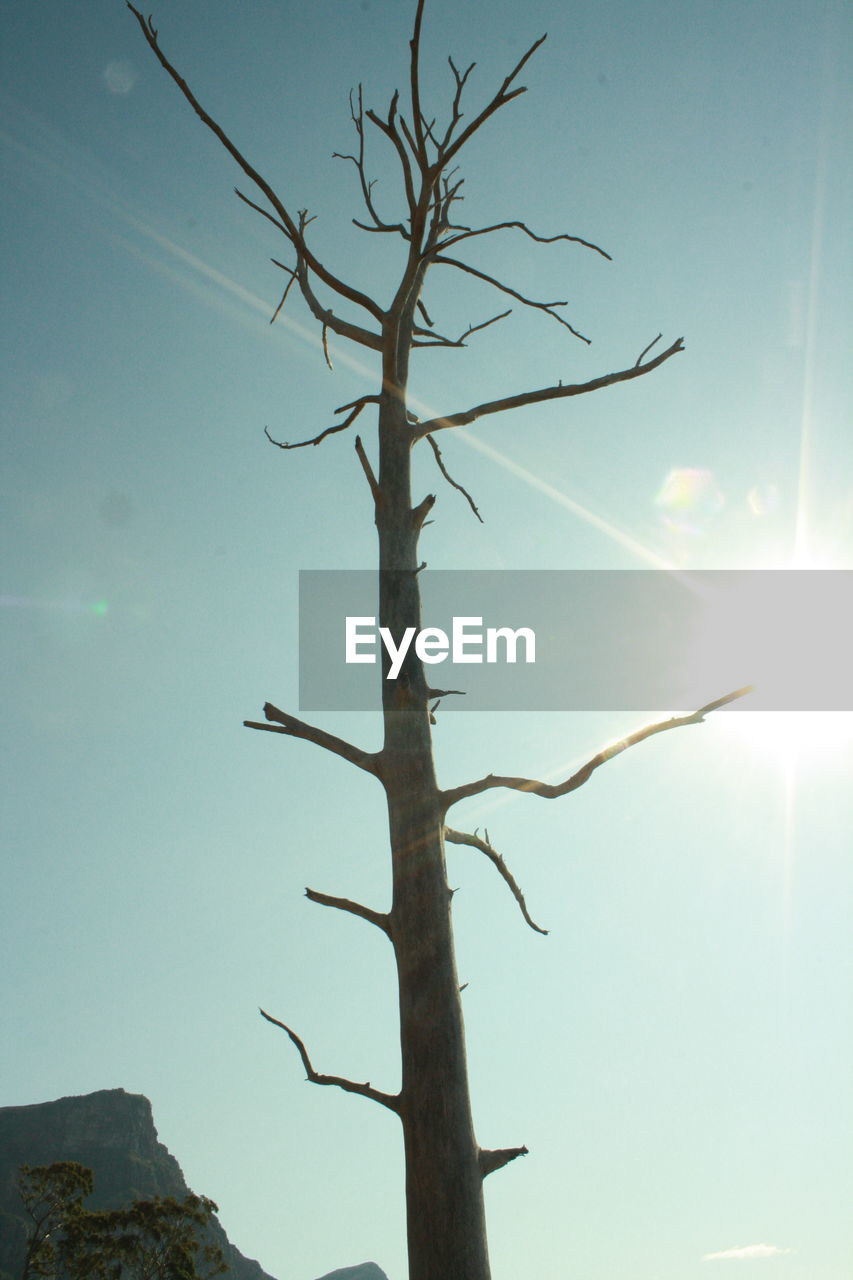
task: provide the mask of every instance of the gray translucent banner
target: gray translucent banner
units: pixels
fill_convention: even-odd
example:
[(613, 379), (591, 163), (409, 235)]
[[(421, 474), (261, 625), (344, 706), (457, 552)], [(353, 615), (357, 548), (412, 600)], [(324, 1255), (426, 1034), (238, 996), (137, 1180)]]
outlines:
[(422, 626), (407, 637), (379, 635), (377, 572), (373, 571), (301, 571), (300, 576), (300, 710), (376, 710), (383, 678), (392, 678), (408, 645), (423, 658), (431, 687), (465, 691), (444, 701), (443, 710), (591, 711), (596, 710), (690, 711), (744, 685), (754, 685), (754, 693), (730, 705), (732, 710), (853, 711), (853, 571), (425, 571), (420, 574), (423, 603)]

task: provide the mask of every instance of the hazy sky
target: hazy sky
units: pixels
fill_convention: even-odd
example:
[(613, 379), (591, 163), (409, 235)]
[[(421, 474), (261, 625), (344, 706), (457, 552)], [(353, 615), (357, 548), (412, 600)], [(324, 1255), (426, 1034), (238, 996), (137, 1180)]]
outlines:
[[(285, 1037), (258, 1018), (258, 1004), (300, 1030), (319, 1069), (399, 1087), (391, 951), (374, 930), (304, 900), (305, 885), (386, 907), (389, 892), (382, 795), (372, 781), (310, 746), (243, 730), (267, 699), (296, 710), (296, 579), (299, 568), (370, 568), (376, 556), (369, 498), (348, 434), (291, 455), (272, 450), (262, 431), (293, 441), (333, 422), (332, 409), (377, 385), (374, 362), (333, 343), (334, 375), (295, 295), (270, 329), (284, 277), (269, 261), (287, 252), (271, 226), (233, 198), (236, 169), (165, 78), (120, 0), (3, 2), (3, 714), (9, 761), (4, 772), (0, 1104), (24, 1104), (116, 1085), (150, 1096), (160, 1133), (197, 1191), (215, 1197), (231, 1239), (281, 1280), (304, 1280), (368, 1258), (405, 1280), (401, 1145), (394, 1117), (360, 1099), (311, 1086)], [(451, 411), (506, 392), (595, 376), (632, 362), (658, 331), (687, 350), (652, 376), (598, 395), (489, 419), (445, 441), (446, 462), (477, 498), (483, 527), (424, 457), (417, 486), (440, 497), (421, 547), (432, 568), (641, 568), (663, 561), (691, 568), (853, 567), (853, 446), (850, 439), (851, 9), (841, 1), (735, 0), (567, 5), (551, 0), (429, 0), (423, 41), (429, 111), (443, 118), (450, 80), (445, 57), (479, 62), (469, 87), (473, 107), (544, 30), (550, 37), (522, 78), (530, 90), (481, 133), (467, 158), (464, 218), (472, 224), (522, 217), (544, 235), (566, 230), (602, 244), (614, 262), (569, 245), (535, 246), (506, 234), (477, 258), (534, 296), (569, 298), (569, 317), (593, 345), (521, 309), (461, 351), (418, 355), (412, 389), (428, 410)], [(455, 826), (488, 828), (550, 936), (530, 933), (493, 868), (472, 849), (449, 850), (478, 1139), (487, 1147), (527, 1144), (531, 1153), (487, 1181), (494, 1279), (685, 1280), (762, 1266), (780, 1280), (847, 1280), (853, 1258), (853, 982), (849, 717), (822, 723), (718, 721), (662, 736), (610, 764), (583, 790), (555, 804), (493, 792), (454, 814)], [(396, 0), (162, 1), (153, 12), (163, 44), (204, 101), (292, 207), (316, 212), (315, 243), (336, 270), (387, 299), (400, 261), (396, 248), (349, 225), (360, 212), (353, 167), (330, 156), (353, 147), (346, 92), (360, 80), (377, 108), (404, 82), (412, 4)], [(439, 776), (448, 786), (493, 771), (558, 777), (643, 715), (442, 715), (435, 734)], [(502, 309), (489, 294), (437, 269), (425, 297), (436, 323), (458, 331)], [(365, 713), (321, 721), (373, 748), (379, 720)], [(376, 138), (379, 206), (399, 217), (392, 168)]]

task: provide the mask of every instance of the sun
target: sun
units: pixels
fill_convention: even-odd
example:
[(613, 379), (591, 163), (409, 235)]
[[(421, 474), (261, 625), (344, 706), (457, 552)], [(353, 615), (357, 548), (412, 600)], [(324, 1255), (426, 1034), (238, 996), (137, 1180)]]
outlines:
[[(786, 563), (771, 565), (762, 575), (767, 590), (757, 614), (744, 607), (755, 602), (738, 599), (737, 593), (753, 590), (737, 577), (733, 596), (711, 613), (712, 620), (703, 639), (706, 650), (725, 650), (728, 637), (719, 633), (731, 629), (731, 618), (746, 615), (753, 630), (748, 644), (737, 652), (752, 664), (745, 677), (756, 684), (756, 697), (747, 696), (730, 711), (717, 717), (721, 730), (747, 752), (775, 761), (790, 779), (807, 769), (823, 767), (853, 750), (853, 712), (849, 708), (847, 669), (849, 665), (847, 637), (852, 606), (846, 581), (838, 597), (823, 574), (841, 567), (829, 560), (799, 554)], [(809, 688), (798, 684), (800, 666), (815, 668), (817, 678), (813, 686), (814, 703), (808, 702)], [(808, 615), (811, 602), (828, 611), (819, 628)], [(773, 615), (773, 605), (785, 601), (787, 589), (793, 604)], [(801, 572), (808, 574), (800, 591), (793, 577)], [(799, 702), (803, 709), (787, 709), (791, 702)], [(833, 707), (833, 689), (838, 689), (838, 703)], [(837, 646), (832, 637), (837, 631), (841, 638)], [(754, 700), (762, 709), (750, 709)], [(780, 592), (772, 590), (778, 580)], [(763, 709), (776, 703), (778, 709)], [(764, 700), (757, 696), (763, 687)]]

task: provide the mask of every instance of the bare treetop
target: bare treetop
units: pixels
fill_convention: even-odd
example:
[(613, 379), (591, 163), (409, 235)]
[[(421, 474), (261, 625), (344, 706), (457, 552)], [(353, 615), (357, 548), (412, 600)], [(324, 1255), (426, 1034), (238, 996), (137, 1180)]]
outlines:
[[(412, 320), (408, 348), (463, 348), (470, 338), (512, 314), (511, 307), (489, 315), (453, 336), (438, 329), (421, 296), (427, 270), (438, 265), (463, 273), (525, 308), (548, 317), (586, 345), (591, 341), (566, 316), (567, 299), (537, 300), (515, 285), (450, 252), (475, 239), (506, 232), (518, 233), (538, 244), (576, 243), (610, 261), (610, 255), (593, 241), (566, 231), (543, 235), (517, 217), (474, 228), (455, 220), (464, 182), (457, 163), (464, 147), (496, 113), (528, 90), (516, 80), (547, 37), (543, 35), (531, 44), (486, 103), (468, 117), (463, 109), (474, 61), (462, 71), (449, 56), (452, 95), (443, 122), (425, 111), (421, 83), (421, 36), (425, 0), (418, 0), (410, 49), (407, 107), (402, 110), (400, 90), (395, 90), (384, 114), (365, 106), (363, 85), (350, 92), (349, 108), (356, 139), (355, 151), (333, 153), (354, 166), (367, 219), (353, 217), (353, 225), (368, 233), (398, 235), (407, 245), (406, 265), (394, 296), (387, 306), (343, 278), (320, 260), (309, 244), (308, 229), (314, 217), (305, 209), (292, 210), (202, 105), (160, 47), (157, 27), (129, 3), (153, 52), (204, 124), (216, 135), (266, 202), (266, 207), (238, 188), (235, 194), (282, 233), (296, 256), (292, 266), (273, 258), (273, 262), (290, 277), (271, 319), (276, 319), (295, 281), (310, 312), (321, 325), (325, 358), (330, 363), (327, 332), (384, 354), (383, 373), (388, 387), (400, 386), (400, 343), (387, 341), (411, 308), (417, 318)], [(468, 424), (487, 415), (593, 391), (647, 374), (684, 348), (681, 337), (652, 359), (644, 359), (660, 334), (631, 366), (587, 380), (518, 391), (473, 407), (449, 411), (424, 423), (411, 425), (413, 442), (438, 430)], [(398, 160), (403, 206), (400, 216), (380, 212), (367, 162), (368, 125), (391, 146)], [(317, 443), (348, 428), (372, 397), (362, 397), (335, 410), (348, 415), (343, 421), (295, 444), (274, 441), (286, 449)], [(360, 323), (344, 317), (318, 296), (318, 285), (361, 312)]]

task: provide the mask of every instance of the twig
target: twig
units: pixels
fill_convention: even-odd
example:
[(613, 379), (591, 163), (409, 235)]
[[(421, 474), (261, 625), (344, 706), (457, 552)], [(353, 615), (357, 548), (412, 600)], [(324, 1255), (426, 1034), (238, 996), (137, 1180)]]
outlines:
[(451, 112), (451, 118), (444, 137), (439, 147), (439, 154), (443, 154), (452, 137), (454, 131), (462, 115), (460, 107), (462, 94), (468, 77), (475, 67), (476, 63), (471, 63), (464, 73), (460, 73), (454, 63), (452, 57), (448, 56), (448, 62), (455, 80), (456, 86)]
[(425, 330), (415, 325), (413, 331), (414, 335), (426, 335), (430, 341), (414, 341), (412, 345), (420, 349), (432, 347), (461, 348), (465, 346), (467, 338), (512, 314), (511, 308), (480, 323), (471, 325), (455, 340), (438, 333), (434, 330)]
[(353, 218), (353, 223), (361, 229), (376, 232), (398, 232), (406, 239), (410, 238), (402, 224), (387, 224), (380, 218), (373, 203), (372, 192), (375, 182), (367, 180), (364, 164), (365, 144), (364, 127), (363, 91), (361, 83), (358, 87), (358, 109), (354, 106), (352, 90), (349, 95), (350, 113), (358, 139), (358, 156), (334, 152), (332, 157), (352, 161), (355, 165), (358, 173), (363, 199), (368, 212), (374, 224), (371, 228)]
[(445, 826), (444, 835), (446, 840), (452, 843), (470, 846), (477, 849), (486, 855), (496, 868), (509, 888), (517, 902), (525, 920), (531, 929), (543, 935), (547, 935), (549, 931), (539, 926), (530, 916), (524, 896), (503, 858), (491, 845), (487, 830), (484, 839), (480, 839), (476, 831), (472, 834), (458, 831)]
[(530, 238), (538, 243), (547, 244), (563, 241), (575, 243), (592, 250), (611, 262), (612, 256), (596, 244), (583, 238), (566, 233), (562, 233), (551, 236), (542, 236), (532, 231), (522, 220), (510, 220), (479, 229), (466, 229), (461, 233), (441, 242), (439, 248), (444, 249), (468, 239), (506, 229), (518, 229)]
[(581, 333), (555, 311), (555, 308), (568, 305), (567, 299), (548, 302), (539, 302), (525, 296), (515, 289), (496, 278), (460, 260), (433, 253), (429, 248), (424, 252), (432, 263), (451, 266), (456, 268), (479, 279), (514, 298), (529, 308), (542, 311), (568, 330), (580, 340), (589, 345), (591, 340)]
[(281, 298), (270, 320), (270, 324), (274, 323), (283, 307), (289, 292), (294, 282), (297, 278), (297, 273), (295, 269), (284, 267), (283, 264), (277, 263), (283, 269), (290, 272), (290, 278), (285, 288)]
[(442, 474), (449, 484), (463, 495), (467, 501), (477, 519), (483, 524), (482, 517), (473, 499), (468, 491), (460, 484), (454, 480), (447, 470), (442, 458), (439, 447), (431, 435), (425, 436), (433, 451), (438, 466)]
[(380, 505), (382, 497), (381, 490), (372, 467), (366, 453), (361, 437), (357, 436), (355, 442), (355, 450), (368, 483), (376, 506)]
[(407, 203), (412, 219), (414, 219), (417, 208), (417, 200), (415, 195), (413, 175), (410, 160), (396, 123), (399, 92), (395, 91), (390, 102), (387, 120), (383, 120), (371, 109), (367, 109), (366, 116), (392, 143), (397, 153), (401, 166)]
[(662, 337), (660, 332), (643, 350), (640, 354), (635, 363), (635, 368), (640, 366), (643, 359)]
[(264, 431), (267, 439), (278, 448), (289, 450), (318, 445), (330, 435), (346, 430), (355, 420), (368, 403), (379, 403), (380, 396), (376, 395), (365, 395), (334, 410), (335, 413), (341, 413), (348, 409), (352, 410), (345, 420), (325, 429), (316, 436), (312, 438), (293, 443), (279, 441), (273, 438), (265, 425)]
[(445, 165), (465, 144), (468, 140), (485, 122), (494, 113), (513, 99), (526, 92), (526, 88), (522, 86), (508, 92), (509, 87), (528, 61), (548, 37), (546, 33), (532, 44), (504, 80), (501, 86), (489, 103), (471, 122), (449, 146), (442, 148), (441, 159)]

